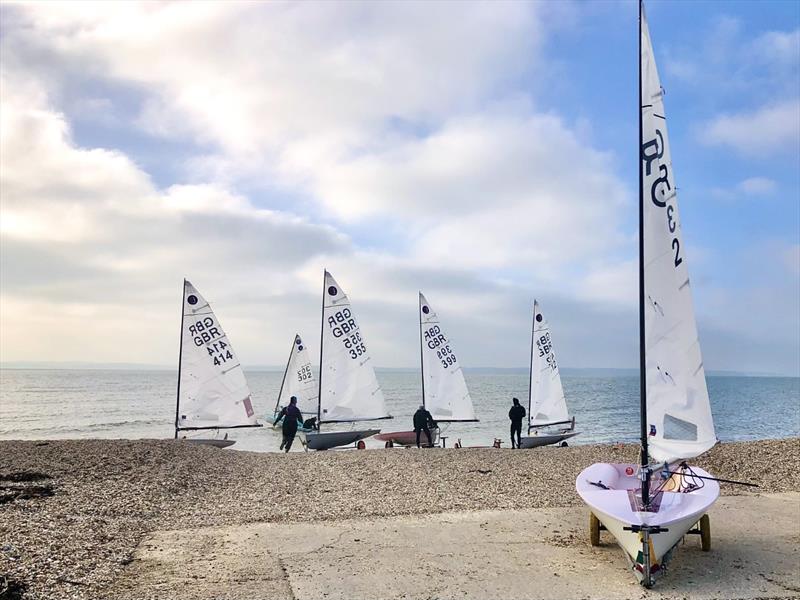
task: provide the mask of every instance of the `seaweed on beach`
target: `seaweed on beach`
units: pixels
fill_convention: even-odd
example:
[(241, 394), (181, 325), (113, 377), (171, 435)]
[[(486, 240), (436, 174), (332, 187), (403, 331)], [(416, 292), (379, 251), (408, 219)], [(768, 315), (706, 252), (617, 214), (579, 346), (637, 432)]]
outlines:
[[(44, 483), (33, 486), (32, 482), (40, 482), (50, 479), (50, 475), (34, 471), (19, 471), (5, 474), (0, 472), (0, 505), (8, 503), (16, 500), (44, 498), (49, 497), (54, 495), (53, 485), (49, 483)], [(1, 594), (0, 598), (5, 598)]]
[(17, 472), (13, 472), (6, 474), (0, 473), (0, 482), (6, 481), (11, 482), (20, 483), (36, 481), (40, 481), (46, 479), (50, 479), (50, 476), (46, 474), (34, 471), (19, 471)]
[(0, 600), (21, 600), (25, 597), (25, 593), (27, 588), (24, 583), (10, 578), (5, 575), (0, 574)]

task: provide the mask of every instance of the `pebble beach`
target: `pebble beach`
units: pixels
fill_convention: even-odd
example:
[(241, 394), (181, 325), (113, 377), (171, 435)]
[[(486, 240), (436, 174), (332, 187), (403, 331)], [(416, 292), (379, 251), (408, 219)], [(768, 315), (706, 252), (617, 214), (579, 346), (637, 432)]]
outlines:
[[(583, 468), (594, 462), (637, 462), (638, 447), (631, 445), (601, 445), (516, 451), (507, 449), (405, 449), (276, 454), (238, 452), (167, 440), (70, 440), (62, 441), (0, 441), (0, 581), (0, 598), (92, 598), (115, 597), (114, 585), (132, 561), (137, 547), (147, 532), (265, 522), (306, 522), (492, 510), (574, 507), (583, 505), (574, 490), (574, 479)], [(800, 491), (800, 438), (719, 444), (695, 463), (720, 477), (757, 483), (758, 489), (723, 484), (722, 495), (765, 494)]]

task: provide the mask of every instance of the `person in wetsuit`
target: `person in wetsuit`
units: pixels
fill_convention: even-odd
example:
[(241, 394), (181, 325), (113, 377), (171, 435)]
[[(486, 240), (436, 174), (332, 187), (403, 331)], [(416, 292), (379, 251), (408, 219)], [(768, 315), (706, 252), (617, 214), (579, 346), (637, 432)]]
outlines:
[[(519, 401), (516, 397), (512, 399), (513, 405), (508, 414), (511, 424), (510, 428), (512, 449), (516, 447), (518, 450), (521, 446), (521, 435), (522, 421), (526, 415), (526, 411), (524, 407), (520, 405)], [(516, 435), (516, 446), (515, 443), (515, 433)]]
[(297, 397), (291, 396), (289, 405), (283, 408), (273, 426), (277, 426), (279, 422), (283, 419), (282, 431), (283, 439), (280, 449), (288, 453), (296, 435), (299, 423), (303, 423), (303, 417), (301, 412), (297, 407)]
[(414, 413), (413, 418), (414, 430), (416, 434), (416, 444), (419, 449), (420, 445), (420, 438), (421, 432), (424, 432), (428, 440), (428, 446), (431, 447), (433, 446), (430, 428), (436, 428), (438, 425), (433, 419), (431, 414), (425, 409), (424, 405), (420, 405), (417, 411)]

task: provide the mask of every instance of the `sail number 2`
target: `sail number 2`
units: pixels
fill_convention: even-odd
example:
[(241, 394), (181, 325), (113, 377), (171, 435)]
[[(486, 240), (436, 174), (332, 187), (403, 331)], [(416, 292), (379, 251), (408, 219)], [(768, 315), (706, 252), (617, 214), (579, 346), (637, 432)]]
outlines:
[[(673, 190), (669, 168), (666, 164), (658, 163), (658, 175), (654, 180), (650, 189), (650, 198), (654, 205), (660, 208), (666, 208), (667, 227), (670, 233), (674, 235), (671, 242), (671, 246), (674, 253), (674, 266), (678, 267), (682, 262), (680, 254), (680, 241), (676, 232), (677, 228), (677, 223), (675, 219), (675, 206), (667, 203), (675, 197), (675, 193), (667, 194)], [(652, 172), (652, 163), (663, 157), (665, 148), (663, 135), (659, 129), (655, 129), (655, 137), (641, 146), (641, 157), (645, 164), (645, 174), (648, 178)]]

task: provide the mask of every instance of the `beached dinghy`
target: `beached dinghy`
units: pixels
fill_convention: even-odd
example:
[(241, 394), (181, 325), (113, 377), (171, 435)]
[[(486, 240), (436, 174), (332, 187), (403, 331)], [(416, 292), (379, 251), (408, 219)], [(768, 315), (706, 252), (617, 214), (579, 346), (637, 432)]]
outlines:
[[(419, 312), (422, 394), (422, 403), (437, 423), (468, 422), (476, 422), (474, 408), (461, 367), (455, 354), (451, 342), (444, 332), (437, 314), (431, 307), (424, 295), (419, 292)], [(391, 445), (396, 444), (406, 446), (416, 445), (416, 432), (406, 431), (383, 433), (374, 437)], [(434, 445), (438, 444), (440, 430), (431, 431)], [(427, 440), (423, 434), (422, 439)]]
[(303, 434), (308, 448), (315, 450), (324, 450), (351, 444), (379, 433), (381, 429), (364, 429), (328, 432), (321, 431), (323, 424), (369, 421), (392, 418), (388, 413), (383, 393), (377, 380), (365, 342), (348, 297), (331, 275), (325, 270), (323, 292), (320, 361), (320, 374), (317, 403), (318, 431)]
[(521, 437), (521, 448), (531, 448), (559, 443), (576, 435), (574, 416), (570, 419), (557, 362), (555, 357), (550, 329), (537, 301), (534, 300), (529, 393), (528, 414), (529, 424), (527, 437)]
[(716, 441), (694, 315), (672, 170), (661, 86), (658, 77), (644, 11), (640, 3), (640, 191), (639, 298), (640, 302), (641, 464), (594, 464), (583, 471), (576, 480), (577, 491), (590, 508), (591, 543), (598, 544), (600, 524), (613, 534), (624, 551), (635, 575), (645, 587), (650, 587), (664, 568), (682, 537), (698, 522), (704, 550), (710, 549), (709, 521), (705, 514), (719, 495), (719, 484), (703, 470), (684, 462), (710, 449)]
[[(175, 440), (183, 432), (251, 427), (259, 427), (251, 402), (251, 394), (239, 361), (225, 333), (210, 306), (189, 281), (184, 279), (178, 381), (175, 422)], [(203, 438), (183, 437), (185, 441), (226, 448), (236, 442), (226, 435), (222, 438)]]
[[(293, 341), (280, 389), (272, 415), (265, 417), (269, 423), (274, 424), (282, 409), (288, 405), (292, 396), (297, 397), (297, 407), (306, 419), (317, 416), (318, 406), (318, 386), (313, 374), (312, 368), (307, 348), (300, 336), (296, 334)], [(300, 422), (297, 431), (304, 432), (312, 431), (312, 428), (304, 428)]]

